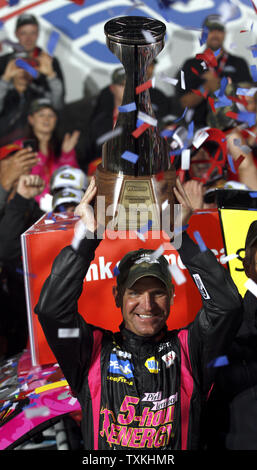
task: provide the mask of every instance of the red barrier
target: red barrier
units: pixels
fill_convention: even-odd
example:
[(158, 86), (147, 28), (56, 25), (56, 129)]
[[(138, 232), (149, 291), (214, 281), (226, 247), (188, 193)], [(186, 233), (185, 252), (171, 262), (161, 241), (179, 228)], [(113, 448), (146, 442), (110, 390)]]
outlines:
[[(22, 236), (23, 254), (29, 323), (30, 327), (30, 342), (34, 364), (44, 364), (51, 363), (56, 361), (46, 341), (37, 317), (34, 313), (34, 308), (38, 300), (42, 286), (50, 272), (53, 260), (63, 247), (71, 243), (73, 237), (75, 219), (62, 219), (55, 215), (56, 223), (45, 223), (46, 217), (42, 218)], [(114, 240), (104, 239), (97, 248), (95, 258), (92, 262), (84, 282), (83, 292), (79, 300), (79, 312), (88, 322), (108, 329), (116, 331), (122, 319), (120, 311), (115, 305), (112, 295), (112, 287), (115, 283), (115, 277), (113, 271), (118, 261), (129, 251), (141, 248), (149, 248), (156, 249), (165, 242), (165, 247), (173, 248), (164, 238), (158, 239), (151, 239), (151, 232), (147, 232), (148, 239), (144, 242), (138, 238), (133, 239), (118, 239)], [(187, 281), (180, 285), (175, 285), (175, 297), (168, 323), (168, 328), (179, 328), (186, 325), (192, 321), (201, 306), (201, 298), (197, 288), (183, 265), (177, 251), (173, 249), (167, 249), (164, 253), (170, 263), (176, 263), (186, 277)], [(218, 209), (202, 211), (193, 215), (190, 221), (189, 233), (192, 237), (195, 230), (199, 231), (206, 245), (213, 250), (218, 259), (224, 252), (224, 247)]]

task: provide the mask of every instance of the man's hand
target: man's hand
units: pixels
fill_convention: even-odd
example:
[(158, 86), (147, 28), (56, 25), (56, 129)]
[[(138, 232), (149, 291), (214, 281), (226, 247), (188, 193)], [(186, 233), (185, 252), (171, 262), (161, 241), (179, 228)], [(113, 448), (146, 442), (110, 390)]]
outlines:
[(204, 87), (207, 91), (211, 93), (214, 92), (220, 88), (220, 79), (211, 71), (209, 70), (203, 74), (202, 77), (204, 80)]
[(75, 210), (74, 215), (82, 217), (81, 218), (81, 219), (86, 226), (87, 230), (94, 233), (97, 228), (97, 224), (93, 208), (90, 204), (92, 202), (96, 195), (97, 191), (97, 189), (94, 177), (93, 176), (88, 187), (81, 201)]
[(62, 145), (62, 150), (64, 153), (68, 153), (72, 151), (77, 144), (80, 135), (80, 131), (76, 130), (71, 134), (67, 133), (66, 133), (63, 140)]
[(27, 199), (33, 198), (40, 194), (43, 190), (45, 185), (44, 181), (38, 176), (40, 175), (21, 175), (19, 179), (17, 187), (17, 193), (21, 195), (23, 197)]
[(56, 73), (53, 68), (53, 58), (50, 56), (45, 52), (41, 52), (41, 53), (37, 58), (38, 62), (37, 71), (45, 75), (49, 78), (54, 78), (56, 77)]
[(182, 220), (182, 226), (186, 226), (188, 223), (191, 216), (193, 212), (193, 209), (189, 199), (181, 183), (179, 178), (177, 177), (176, 181), (176, 185), (173, 189), (178, 202), (181, 204)]
[(32, 167), (36, 165), (38, 161), (37, 154), (36, 152), (33, 152), (31, 148), (25, 148), (16, 152), (12, 155), (7, 157), (0, 161), (0, 182), (3, 187), (6, 191), (10, 191), (18, 180), (21, 175), (30, 173)]
[(11, 59), (7, 64), (4, 73), (1, 78), (5, 81), (8, 82), (9, 82), (19, 73), (20, 69), (20, 68), (16, 66), (16, 59)]
[(195, 210), (202, 209), (204, 205), (203, 196), (203, 183), (199, 181), (194, 180), (190, 180), (183, 184), (183, 187), (186, 193), (191, 205), (192, 209)]

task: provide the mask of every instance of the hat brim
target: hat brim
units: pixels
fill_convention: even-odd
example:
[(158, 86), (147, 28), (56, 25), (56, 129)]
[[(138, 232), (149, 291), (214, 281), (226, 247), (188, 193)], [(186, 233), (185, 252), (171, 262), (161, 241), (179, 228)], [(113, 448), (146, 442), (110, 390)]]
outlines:
[(129, 273), (128, 276), (122, 285), (126, 288), (131, 288), (135, 283), (135, 282), (144, 277), (154, 277), (160, 280), (165, 286), (169, 294), (171, 293), (172, 288), (172, 284), (168, 282), (167, 283), (167, 279), (164, 274), (164, 273), (160, 272), (160, 270), (156, 270), (154, 265), (148, 265), (147, 268), (145, 266), (142, 270), (137, 268), (136, 270)]

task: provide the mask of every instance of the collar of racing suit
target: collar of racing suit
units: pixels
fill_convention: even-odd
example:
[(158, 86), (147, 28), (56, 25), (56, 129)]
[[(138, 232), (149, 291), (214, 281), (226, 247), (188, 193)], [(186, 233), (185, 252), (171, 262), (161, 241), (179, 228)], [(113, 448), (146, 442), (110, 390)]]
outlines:
[(165, 335), (168, 329), (167, 330), (167, 325), (166, 325), (156, 334), (152, 336), (148, 337), (136, 335), (136, 334), (126, 328), (125, 327), (123, 321), (119, 327), (123, 341), (124, 341), (128, 344), (134, 348), (149, 344), (150, 345), (154, 343), (158, 343)]

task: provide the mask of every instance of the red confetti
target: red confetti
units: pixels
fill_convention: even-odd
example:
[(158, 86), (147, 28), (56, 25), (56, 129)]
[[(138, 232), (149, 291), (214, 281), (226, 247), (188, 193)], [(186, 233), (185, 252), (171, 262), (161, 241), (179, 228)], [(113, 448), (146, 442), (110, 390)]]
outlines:
[(171, 155), (170, 158), (171, 164), (173, 164), (175, 159), (175, 154)]
[(256, 8), (255, 4), (253, 0), (251, 0), (251, 2), (256, 13), (257, 15), (257, 6)]
[(238, 168), (242, 162), (245, 158), (243, 155), (241, 155), (237, 158), (238, 159), (234, 161), (234, 165), (236, 172), (238, 169)]
[(147, 89), (152, 87), (152, 80), (148, 80), (148, 81), (136, 87), (136, 94), (139, 94)]
[(83, 5), (85, 2), (85, 0), (69, 0), (72, 1), (74, 3), (78, 4), (79, 5)]
[(151, 127), (150, 124), (144, 122), (143, 124), (142, 124), (136, 129), (132, 132), (133, 137), (138, 138), (147, 128)]
[(210, 97), (208, 97), (208, 100), (213, 112), (215, 113), (216, 111), (214, 104), (214, 98)]
[(193, 67), (191, 67), (191, 71), (195, 74), (199, 76), (199, 72)]
[(248, 32), (248, 30), (240, 30), (240, 33)]
[(180, 180), (181, 183), (183, 183), (185, 179), (185, 172), (186, 174), (185, 170), (180, 169), (177, 171), (177, 175)]
[(228, 117), (230, 117), (234, 119), (237, 119), (238, 115), (237, 113), (230, 111), (229, 111), (225, 113)]
[(164, 176), (164, 171), (163, 171), (159, 172), (159, 173), (155, 175), (156, 180), (159, 181), (163, 180)]

